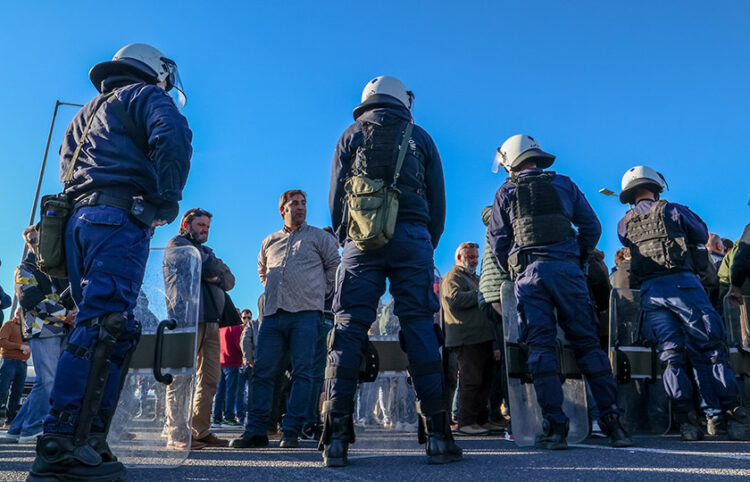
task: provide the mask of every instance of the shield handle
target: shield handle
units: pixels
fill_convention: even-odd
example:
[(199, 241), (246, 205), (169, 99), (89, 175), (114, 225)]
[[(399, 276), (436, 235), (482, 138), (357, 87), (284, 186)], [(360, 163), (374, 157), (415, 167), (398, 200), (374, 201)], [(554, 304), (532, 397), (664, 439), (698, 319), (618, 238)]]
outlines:
[(173, 319), (165, 320), (160, 322), (157, 328), (154, 356), (153, 373), (156, 380), (166, 385), (172, 384), (173, 376), (170, 374), (161, 374), (163, 348), (164, 332), (165, 328), (172, 330), (177, 329), (177, 321)]

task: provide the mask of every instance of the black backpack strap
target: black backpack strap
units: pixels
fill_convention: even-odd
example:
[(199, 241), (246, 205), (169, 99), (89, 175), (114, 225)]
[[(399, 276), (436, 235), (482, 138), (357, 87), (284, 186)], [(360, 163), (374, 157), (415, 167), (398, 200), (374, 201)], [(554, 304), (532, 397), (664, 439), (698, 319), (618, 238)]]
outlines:
[(395, 187), (404, 161), (408, 145), (410, 139), (414, 124), (410, 120), (407, 124), (402, 141), (400, 147), (395, 169), (394, 174), (393, 181), (390, 187)]

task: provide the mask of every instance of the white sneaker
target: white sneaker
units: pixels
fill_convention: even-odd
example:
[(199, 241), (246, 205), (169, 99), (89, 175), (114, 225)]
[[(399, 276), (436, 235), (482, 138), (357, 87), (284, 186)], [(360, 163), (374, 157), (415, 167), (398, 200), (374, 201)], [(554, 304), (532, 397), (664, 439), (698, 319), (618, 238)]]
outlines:
[(43, 435), (43, 432), (39, 432), (39, 433), (28, 436), (20, 436), (18, 439), (18, 443), (23, 444), (31, 444), (36, 443), (37, 438), (42, 435)]

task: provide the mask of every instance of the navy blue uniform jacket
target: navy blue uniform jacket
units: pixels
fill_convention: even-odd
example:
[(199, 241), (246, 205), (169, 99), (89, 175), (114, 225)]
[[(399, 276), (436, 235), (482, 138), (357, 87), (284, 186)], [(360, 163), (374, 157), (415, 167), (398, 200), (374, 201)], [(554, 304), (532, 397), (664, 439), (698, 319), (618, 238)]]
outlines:
[[(192, 133), (185, 118), (179, 111), (169, 95), (160, 87), (142, 82), (134, 78), (119, 77), (107, 79), (102, 82), (104, 93), (116, 90), (115, 94), (137, 129), (144, 133), (145, 153), (128, 134), (125, 126), (106, 103), (98, 110), (78, 158), (72, 180), (64, 186), (64, 192), (71, 200), (96, 191), (127, 199), (139, 195), (157, 207), (157, 218), (172, 221), (176, 216), (190, 166)], [(60, 149), (61, 163), (60, 177), (62, 182), (85, 126), (97, 103), (98, 95), (80, 110), (68, 127)]]
[[(508, 255), (521, 251), (534, 255), (540, 255), (551, 259), (564, 260), (579, 257), (588, 258), (588, 254), (595, 248), (601, 235), (601, 225), (595, 213), (576, 184), (567, 176), (556, 174), (552, 181), (552, 185), (557, 192), (561, 202), (563, 214), (578, 228), (577, 237), (573, 237), (557, 243), (541, 246), (518, 246), (513, 239), (511, 200), (516, 186), (507, 180), (496, 193), (489, 226), (489, 240), (494, 254), (501, 268), (506, 272), (508, 271)], [(541, 172), (540, 168), (520, 171), (519, 176)]]
[[(407, 223), (427, 226), (432, 239), (433, 248), (437, 246), (444, 229), (446, 208), (445, 189), (441, 160), (434, 141), (424, 129), (415, 124), (396, 188), (401, 190), (397, 223)], [(333, 159), (329, 197), (329, 204), (332, 220), (332, 227), (342, 243), (346, 237), (346, 231), (342, 229), (344, 209), (344, 184), (349, 175), (358, 148), (362, 145), (364, 137), (359, 123), (355, 122), (342, 135), (338, 142)], [(355, 120), (366, 121), (380, 124), (387, 118), (397, 117), (406, 120), (411, 120), (411, 112), (395, 100), (381, 103), (355, 117)]]

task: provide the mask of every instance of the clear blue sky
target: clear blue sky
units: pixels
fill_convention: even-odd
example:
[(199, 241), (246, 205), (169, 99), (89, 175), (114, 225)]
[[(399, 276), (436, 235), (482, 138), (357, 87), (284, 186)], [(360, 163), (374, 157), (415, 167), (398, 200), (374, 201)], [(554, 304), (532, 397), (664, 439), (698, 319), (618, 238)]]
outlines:
[[(647, 164), (663, 172), (672, 188), (665, 197), (690, 206), (720, 235), (736, 239), (749, 219), (748, 195), (750, 84), (750, 4), (743, 1), (701, 2), (672, 1), (380, 2), (129, 2), (107, 6), (99, 2), (37, 2), (8, 3), (0, 20), (1, 65), (0, 94), (3, 224), (0, 239), (0, 284), (9, 292), (12, 288), (12, 272), (23, 250), (20, 234), (26, 224), (55, 99), (83, 104), (96, 94), (86, 75), (93, 64), (108, 59), (126, 43), (143, 42), (155, 45), (178, 63), (189, 100), (184, 112), (194, 132), (194, 156), (181, 210), (199, 205), (215, 214), (208, 244), (230, 265), (239, 280), (233, 293), (237, 306), (253, 307), (262, 289), (256, 273), (256, 256), (263, 237), (282, 226), (276, 203), (284, 189), (301, 188), (308, 192), (308, 222), (321, 227), (330, 224), (327, 201), (331, 157), (339, 135), (349, 125), (363, 85), (376, 74), (397, 75), (416, 95), (414, 117), (434, 137), (444, 164), (448, 204), (446, 232), (435, 255), (437, 267), (444, 273), (452, 266), (454, 248), (464, 240), (484, 241), (480, 213), (505, 177), (489, 172), (496, 147), (517, 132), (532, 134), (546, 150), (559, 156), (554, 169), (575, 179), (602, 220), (604, 232), (599, 245), (611, 265), (618, 243), (614, 229), (625, 208), (616, 200), (596, 193), (601, 186), (618, 189), (622, 173), (634, 164)], [(43, 193), (59, 191), (57, 147), (75, 109), (61, 109), (54, 135)], [(158, 230), (151, 245), (161, 246), (178, 231), (176, 224)]]

